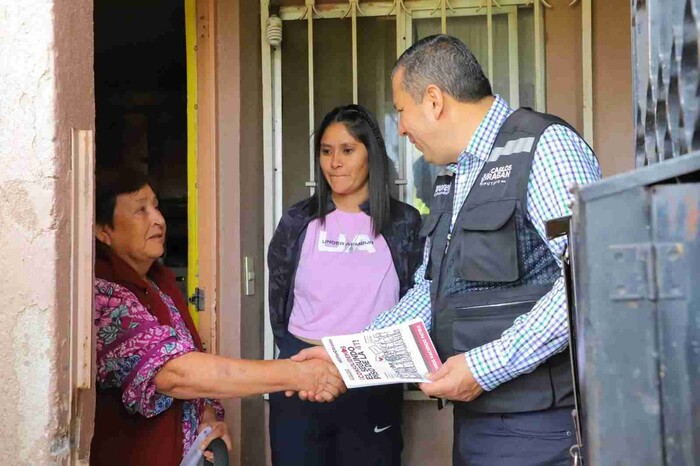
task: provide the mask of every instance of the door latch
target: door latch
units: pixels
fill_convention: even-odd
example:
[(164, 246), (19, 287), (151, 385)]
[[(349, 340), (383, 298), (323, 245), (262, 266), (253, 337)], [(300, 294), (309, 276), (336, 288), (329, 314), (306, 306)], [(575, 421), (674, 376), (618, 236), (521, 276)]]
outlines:
[(196, 287), (194, 292), (188, 299), (189, 303), (193, 305), (198, 312), (204, 311), (205, 307), (205, 292), (203, 288)]

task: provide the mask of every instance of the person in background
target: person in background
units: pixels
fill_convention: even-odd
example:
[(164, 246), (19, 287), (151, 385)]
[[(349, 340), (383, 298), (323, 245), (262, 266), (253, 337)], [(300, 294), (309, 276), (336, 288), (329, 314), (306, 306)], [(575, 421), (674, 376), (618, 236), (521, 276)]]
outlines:
[[(376, 118), (361, 105), (347, 105), (334, 109), (325, 116), (316, 132), (314, 141), (317, 187), (315, 195), (294, 205), (282, 217), (269, 247), (268, 262), (270, 273), (269, 299), (271, 320), (280, 359), (288, 358), (303, 349), (320, 345), (322, 337), (362, 331), (381, 311), (394, 305), (412, 285), (412, 276), (420, 260), (422, 243), (418, 236), (421, 215), (412, 207), (390, 197), (389, 160)], [(401, 421), (402, 385), (354, 389), (330, 404), (312, 404), (278, 393), (270, 395), (270, 432), (273, 466), (373, 465), (380, 466), (399, 466), (402, 448)]]
[[(288, 360), (272, 361), (251, 361), (231, 359), (202, 352), (202, 344), (172, 272), (157, 261), (164, 252), (166, 223), (158, 208), (158, 200), (146, 177), (135, 171), (124, 169), (97, 174), (96, 203), (95, 323), (97, 330), (97, 394), (94, 435), (91, 446), (91, 465), (100, 466), (171, 466), (179, 464), (199, 432), (209, 425), (213, 429), (203, 446), (215, 438), (222, 438), (230, 450), (231, 440), (224, 420), (224, 412), (217, 398), (237, 397), (305, 387), (320, 390), (314, 401), (330, 401), (346, 390), (334, 365), (324, 361), (293, 362)], [(212, 460), (211, 452), (204, 455)]]

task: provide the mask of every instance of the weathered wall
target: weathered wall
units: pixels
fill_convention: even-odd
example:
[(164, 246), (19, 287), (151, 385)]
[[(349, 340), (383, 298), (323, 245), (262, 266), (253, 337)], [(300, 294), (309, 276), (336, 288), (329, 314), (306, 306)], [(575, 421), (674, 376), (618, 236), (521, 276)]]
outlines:
[(0, 321), (0, 410), (3, 414), (0, 430), (0, 464), (63, 464), (68, 459), (70, 425), (69, 408), (70, 222), (70, 127), (93, 128), (92, 100), (91, 2), (84, 0), (64, 0), (59, 1), (0, 2), (0, 181), (0, 271)]
[[(241, 96), (241, 144), (240, 148), (241, 204), (246, 207), (241, 209), (241, 256), (250, 258), (254, 264), (256, 276), (253, 296), (242, 296), (241, 305), (241, 357), (249, 359), (263, 359), (264, 297), (264, 203), (263, 182), (262, 85), (260, 17), (260, 1), (241, 1), (239, 13), (241, 38), (245, 38), (245, 46), (240, 49), (240, 89), (244, 90)], [(266, 436), (267, 432), (265, 412), (268, 403), (260, 396), (244, 399), (242, 403), (242, 464), (256, 466), (265, 464)], [(245, 278), (241, 262), (241, 274)]]
[[(604, 176), (608, 176), (634, 168), (634, 151), (630, 9), (630, 0), (593, 0), (592, 9), (593, 44), (593, 146), (599, 159)], [(553, 9), (545, 9), (546, 34), (547, 96), (547, 111), (562, 117), (583, 134), (582, 93), (582, 44), (581, 3), (568, 7), (569, 0), (552, 0)]]
[[(225, 2), (218, 1), (217, 6), (218, 80), (217, 84), (218, 102), (221, 242), (219, 259), (220, 333), (221, 355), (255, 359), (263, 359), (263, 289), (264, 265), (263, 222), (262, 109), (260, 30), (260, 2), (241, 1)], [(265, 463), (266, 434), (265, 419), (265, 403), (262, 397), (250, 397), (240, 400), (226, 401), (228, 423), (233, 432), (237, 432), (235, 450), (231, 464), (260, 465)], [(254, 264), (256, 276), (255, 293), (246, 297), (243, 291), (243, 259), (248, 256)]]
[(631, 26), (631, 12), (629, 0), (597, 0), (593, 6), (593, 60), (594, 80), (593, 84), (594, 112), (594, 146), (600, 159), (603, 175), (608, 176), (634, 169), (634, 131), (633, 78)]
[[(241, 117), (240, 58), (241, 54), (240, 23), (239, 11), (241, 0), (216, 1), (217, 67), (217, 127), (219, 163), (219, 223), (218, 308), (220, 312), (219, 331), (221, 356), (241, 358), (242, 317), (241, 312), (241, 252), (240, 248), (241, 228), (241, 172), (240, 163)], [(229, 463), (234, 466), (242, 465), (242, 450), (241, 399), (223, 400), (226, 411), (226, 421), (232, 434), (233, 448)]]
[(581, 46), (581, 6), (568, 7), (569, 0), (553, 0), (551, 9), (544, 8), (545, 12), (546, 87), (547, 112), (552, 113), (564, 119), (582, 133), (583, 129), (582, 104), (582, 69)]

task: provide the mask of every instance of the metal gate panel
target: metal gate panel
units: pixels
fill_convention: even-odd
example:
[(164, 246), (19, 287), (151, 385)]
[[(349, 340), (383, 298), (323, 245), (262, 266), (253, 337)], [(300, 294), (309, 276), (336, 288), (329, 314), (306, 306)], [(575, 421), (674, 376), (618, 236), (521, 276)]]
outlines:
[(644, 257), (642, 253), (619, 254), (620, 248), (649, 244), (647, 192), (643, 187), (636, 187), (616, 194), (575, 204), (572, 228), (577, 319), (579, 380), (582, 400), (582, 415), (585, 462), (592, 465), (661, 465), (662, 461), (658, 368), (655, 305), (645, 297), (631, 293), (628, 299), (614, 299), (621, 282), (636, 283), (647, 278), (638, 276), (645, 268), (635, 267), (628, 260)]
[(575, 329), (583, 440), (583, 458), (586, 465), (700, 465), (700, 300), (695, 282), (700, 275), (700, 152), (660, 163), (575, 189), (570, 241), (575, 305)]
[(700, 277), (700, 239), (698, 232), (700, 225), (700, 183), (662, 185), (651, 188), (651, 199), (652, 233), (655, 246), (655, 274), (658, 291), (657, 310), (659, 346), (659, 371), (662, 411), (662, 424), (666, 465), (691, 465), (700, 464), (700, 399), (697, 395), (700, 391), (700, 294), (690, 277)]

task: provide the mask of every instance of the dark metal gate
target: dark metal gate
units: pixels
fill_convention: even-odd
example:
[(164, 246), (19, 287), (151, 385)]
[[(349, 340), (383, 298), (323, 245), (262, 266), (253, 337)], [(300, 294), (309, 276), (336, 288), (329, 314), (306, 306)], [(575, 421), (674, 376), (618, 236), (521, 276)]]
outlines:
[(698, 57), (700, 33), (700, 0), (632, 0), (633, 58), (635, 77), (634, 81), (636, 145), (636, 166), (640, 167), (700, 149), (700, 61)]
[(574, 321), (583, 441), (583, 456), (587, 465), (700, 465), (700, 152), (646, 167), (575, 190), (575, 199), (570, 239), (570, 256), (574, 279), (573, 292), (576, 311)]

